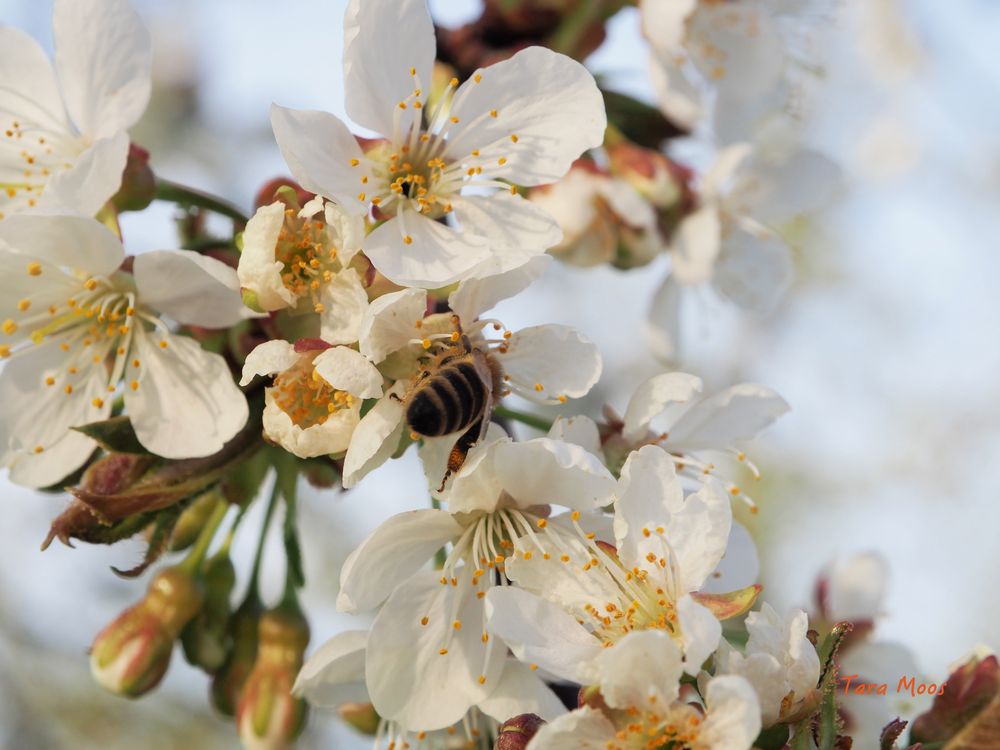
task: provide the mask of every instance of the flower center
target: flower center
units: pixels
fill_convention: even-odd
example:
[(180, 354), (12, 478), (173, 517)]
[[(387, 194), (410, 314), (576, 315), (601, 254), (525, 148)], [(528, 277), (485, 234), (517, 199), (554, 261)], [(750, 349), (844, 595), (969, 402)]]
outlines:
[(325, 222), (314, 219), (300, 218), (293, 209), (286, 209), (284, 219), (275, 250), (275, 259), (283, 265), (281, 276), (283, 286), (298, 298), (307, 297), (311, 299), (314, 311), (321, 314), (325, 307), (318, 299), (323, 285), (330, 282), (334, 274), (342, 270), (338, 257), (338, 250), (330, 243)]
[(314, 426), (324, 424), (329, 417), (342, 409), (349, 408), (354, 404), (354, 398), (351, 394), (333, 388), (314, 370), (313, 361), (320, 351), (300, 356), (295, 365), (279, 374), (274, 380), (272, 391), (276, 404), (287, 414), (294, 424), (304, 429)]
[(699, 740), (702, 718), (698, 710), (691, 706), (675, 704), (663, 712), (636, 707), (631, 707), (621, 712), (621, 719), (615, 724), (619, 727), (615, 737), (621, 744), (608, 745), (610, 750), (697, 750), (703, 745)]
[[(8, 121), (5, 127), (0, 124), (0, 205), (7, 211), (36, 207), (49, 179), (58, 171), (69, 169), (74, 165), (66, 158), (77, 151), (67, 136), (22, 118)], [(4, 218), (5, 212), (0, 210), (0, 219)]]

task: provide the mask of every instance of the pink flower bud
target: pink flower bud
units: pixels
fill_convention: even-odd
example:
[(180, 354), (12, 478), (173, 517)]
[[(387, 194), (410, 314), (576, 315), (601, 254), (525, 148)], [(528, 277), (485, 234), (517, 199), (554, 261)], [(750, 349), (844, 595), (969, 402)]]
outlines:
[(177, 568), (169, 568), (158, 573), (152, 580), (145, 598), (119, 616), (97, 636), (91, 649), (91, 669), (95, 680), (109, 691), (132, 698), (143, 695), (157, 685), (168, 668), (174, 643), (183, 627), (200, 609), (203, 596), (197, 581), (189, 574)]
[(156, 179), (149, 165), (149, 152), (132, 142), (129, 149), (126, 165), (122, 175), (122, 182), (118, 191), (112, 199), (112, 203), (119, 212), (130, 211), (140, 211), (149, 206), (156, 196)]
[(528, 713), (511, 718), (501, 724), (499, 728), (494, 750), (524, 750), (545, 721), (535, 714)]
[(296, 677), (302, 666), (304, 653), (309, 641), (309, 627), (303, 616), (295, 608), (279, 608), (269, 612), (262, 617), (259, 625), (257, 659), (240, 696), (236, 718), (239, 735), (244, 747), (254, 750), (281, 750), (288, 747), (301, 733), (305, 725), (306, 705), (303, 699), (293, 696), (291, 691)]
[(231, 617), (227, 627), (231, 645), (226, 661), (213, 678), (210, 694), (213, 705), (221, 714), (234, 717), (239, 697), (256, 660), (258, 641), (258, 629), (261, 612), (260, 604), (254, 596), (246, 600)]

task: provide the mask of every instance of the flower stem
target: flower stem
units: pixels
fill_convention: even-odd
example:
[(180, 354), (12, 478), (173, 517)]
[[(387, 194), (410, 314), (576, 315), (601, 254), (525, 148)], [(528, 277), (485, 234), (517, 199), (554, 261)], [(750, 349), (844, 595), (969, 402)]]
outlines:
[(553, 422), (543, 417), (500, 406), (494, 408), (494, 414), (499, 417), (520, 422), (541, 431), (546, 432), (552, 427)]
[(193, 206), (202, 208), (227, 217), (240, 224), (246, 224), (249, 219), (240, 209), (221, 199), (203, 192), (161, 178), (157, 180), (156, 199), (174, 203), (184, 206)]
[[(447, 559), (447, 552), (445, 547), (440, 547), (435, 554), (434, 563), (436, 569), (442, 569)], [(431, 504), (434, 509), (439, 510), (441, 509), (441, 502), (438, 498), (431, 496)]]
[(201, 531), (194, 545), (188, 555), (179, 566), (191, 574), (195, 574), (201, 566), (218, 529), (228, 512), (229, 508), (229, 503), (220, 498), (217, 502), (212, 514)]
[(259, 576), (268, 529), (276, 506), (281, 494), (281, 485), (277, 477), (276, 477), (268, 503), (261, 529), (260, 536), (254, 560), (248, 587), (251, 593), (257, 591)]

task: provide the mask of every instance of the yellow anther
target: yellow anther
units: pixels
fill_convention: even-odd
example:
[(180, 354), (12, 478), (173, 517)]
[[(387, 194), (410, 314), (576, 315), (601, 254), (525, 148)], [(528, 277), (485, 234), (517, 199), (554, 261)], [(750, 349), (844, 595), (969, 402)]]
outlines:
[(159, 343), (159, 348), (164, 349), (168, 348), (168, 342), (165, 340), (161, 340)]
[(94, 398), (91, 403), (94, 407), (99, 408), (103, 407), (104, 403), (104, 400), (98, 397), (99, 398)]
[(462, 626), (461, 620), (455, 620), (453, 623), (453, 629), (458, 630), (460, 630)]
[(540, 383), (536, 383), (534, 386), (534, 390), (537, 392), (540, 392), (544, 390), (544, 386)]
[(425, 615), (420, 621), (422, 626), (426, 626), (429, 622), (429, 618)]
[(11, 356), (11, 348), (7, 345), (0, 345), (0, 358), (7, 358)]
[(139, 382), (136, 380), (132, 380), (130, 384), (130, 388), (134, 391), (136, 391), (137, 390), (139, 386)]
[(485, 675), (480, 675), (478, 679), (480, 685), (481, 684), (485, 684), (486, 680), (487, 679)]
[(17, 324), (11, 319), (6, 319), (2, 325), (3, 332), (7, 335), (11, 335), (15, 333), (18, 329)]
[(27, 265), (27, 273), (32, 276), (39, 276), (42, 272), (42, 267), (40, 263), (36, 262), (32, 262)]
[(510, 138), (513, 143), (517, 143), (519, 139), (517, 135), (515, 134), (511, 134)]
[(547, 525), (548, 523), (547, 519), (542, 518), (538, 518), (537, 524), (538, 528), (544, 529)]
[(73, 387), (71, 384), (67, 384), (64, 389), (65, 394), (71, 394), (73, 391)]
[(47, 376), (49, 377), (46, 377), (45, 382), (47, 386), (52, 386), (56, 383), (55, 379), (51, 376)]
[(432, 343), (430, 339), (428, 338), (424, 338), (421, 342), (422, 347), (426, 350), (430, 348)]
[(493, 119), (498, 117), (498, 112), (495, 108), (490, 111), (490, 115)]
[(451, 116), (450, 121), (454, 124), (456, 124), (460, 122), (460, 118), (459, 118), (455, 116)]
[(403, 240), (404, 244), (408, 245), (412, 244), (413, 240), (412, 236), (408, 235), (404, 235)]
[(85, 288), (90, 291), (94, 290), (97, 286), (97, 282), (94, 278), (89, 278), (84, 284)]
[(366, 199), (366, 193), (362, 191), (362, 192), (359, 193), (357, 197), (359, 201), (365, 201)]
[(571, 517), (572, 521), (577, 522), (580, 520), (580, 512), (578, 511), (573, 511), (571, 515)]
[(28, 310), (31, 305), (31, 301), (27, 299), (23, 299), (18, 302), (18, 307), (19, 311), (24, 312)]
[(446, 648), (441, 648), (438, 653), (443, 656), (448, 654), (448, 649)]
[(354, 158), (356, 159), (351, 159), (350, 162), (351, 167), (357, 167), (360, 163), (359, 159)]

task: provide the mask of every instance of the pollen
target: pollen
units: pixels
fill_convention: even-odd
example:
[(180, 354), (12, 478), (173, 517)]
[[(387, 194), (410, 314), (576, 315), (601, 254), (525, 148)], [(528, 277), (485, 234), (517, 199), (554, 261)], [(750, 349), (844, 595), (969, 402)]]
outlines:
[(408, 245), (412, 244), (413, 240), (412, 236), (408, 235), (404, 235), (403, 240), (404, 244)]
[(455, 620), (453, 623), (453, 629), (457, 631), (461, 629), (462, 625), (462, 624), (461, 620)]
[(544, 386), (540, 383), (536, 383), (534, 386), (534, 390), (537, 392), (540, 392), (544, 390)]
[(42, 267), (40, 263), (36, 262), (32, 262), (27, 265), (27, 273), (32, 276), (39, 276), (42, 272)]
[(71, 384), (67, 384), (64, 389), (64, 391), (67, 395), (72, 394), (73, 390), (73, 386)]
[(159, 343), (159, 348), (164, 349), (168, 348), (168, 342), (165, 340), (161, 340)]
[(548, 525), (548, 523), (547, 519), (541, 518), (537, 520), (537, 524), (538, 528), (543, 529)]
[(429, 618), (425, 615), (421, 620), (420, 622), (422, 626), (427, 626), (429, 622)]
[(138, 390), (139, 384), (140, 383), (136, 380), (132, 380), (130, 384), (130, 388), (134, 391)]
[(0, 345), (0, 358), (7, 358), (11, 356), (11, 348), (7, 345)]
[(498, 112), (495, 108), (490, 111), (490, 116), (494, 119), (498, 117)]
[(487, 679), (485, 675), (480, 675), (478, 679), (479, 684), (485, 684), (486, 680)]
[(447, 648), (443, 648), (438, 651), (439, 655), (443, 656), (448, 654), (448, 650)]
[(428, 338), (424, 338), (421, 342), (422, 347), (426, 350), (430, 348), (432, 343), (430, 339)]
[(480, 83), (482, 80), (482, 75), (478, 73), (476, 73), (473, 78), (475, 83)]
[(84, 284), (84, 286), (87, 290), (92, 291), (97, 287), (97, 282), (94, 278), (89, 278)]
[(56, 382), (54, 377), (50, 376), (47, 376), (45, 380), (45, 384), (48, 386), (53, 386)]
[(356, 159), (351, 159), (350, 162), (351, 167), (357, 167), (360, 163), (359, 159), (354, 158)]
[(18, 329), (17, 324), (11, 319), (6, 319), (2, 325), (3, 332), (7, 335), (13, 335)]
[(104, 400), (98, 397), (99, 398), (94, 398), (91, 403), (95, 408), (99, 408), (103, 407), (104, 403)]
[(28, 299), (23, 299), (18, 302), (18, 307), (19, 311), (24, 312), (28, 310), (31, 305), (31, 301)]
[(510, 138), (513, 143), (517, 143), (519, 141), (519, 137), (515, 134), (510, 134)]

